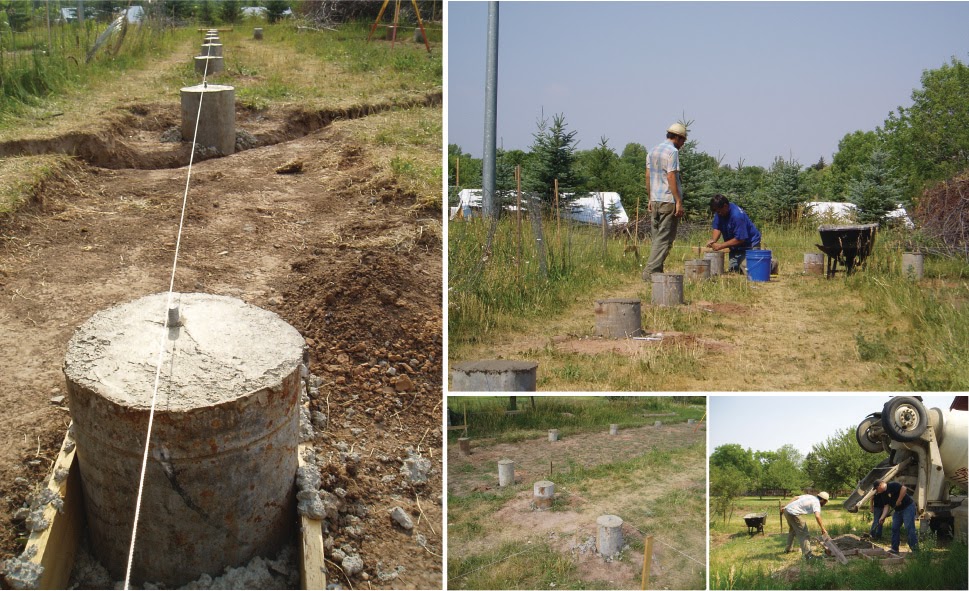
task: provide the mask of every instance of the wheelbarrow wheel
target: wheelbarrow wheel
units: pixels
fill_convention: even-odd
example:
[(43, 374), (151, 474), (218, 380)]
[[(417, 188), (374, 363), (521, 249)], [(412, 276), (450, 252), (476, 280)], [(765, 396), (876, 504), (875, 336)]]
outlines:
[(881, 413), (874, 413), (865, 418), (858, 426), (856, 430), (856, 438), (859, 445), (863, 450), (869, 453), (879, 453), (883, 451), (883, 446), (876, 434), (881, 431)]
[(924, 433), (928, 425), (927, 413), (924, 406), (918, 399), (911, 397), (894, 397), (885, 404), (882, 413), (882, 426), (892, 439), (905, 442), (916, 440)]

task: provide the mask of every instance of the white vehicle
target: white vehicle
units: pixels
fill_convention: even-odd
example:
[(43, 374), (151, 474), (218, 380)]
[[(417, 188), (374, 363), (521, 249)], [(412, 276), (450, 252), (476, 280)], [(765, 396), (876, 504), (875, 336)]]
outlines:
[(912, 489), (922, 532), (926, 526), (943, 537), (953, 536), (966, 542), (967, 536), (967, 460), (969, 448), (969, 424), (967, 420), (967, 396), (958, 396), (947, 411), (936, 408), (926, 409), (919, 397), (900, 396), (891, 398), (884, 406), (881, 412), (872, 413), (859, 424), (856, 431), (857, 441), (864, 450), (871, 453), (887, 453), (888, 457), (876, 466), (859, 484), (843, 505), (847, 511), (856, 512), (861, 507), (866, 507), (873, 494), (872, 486), (875, 480), (897, 481)]

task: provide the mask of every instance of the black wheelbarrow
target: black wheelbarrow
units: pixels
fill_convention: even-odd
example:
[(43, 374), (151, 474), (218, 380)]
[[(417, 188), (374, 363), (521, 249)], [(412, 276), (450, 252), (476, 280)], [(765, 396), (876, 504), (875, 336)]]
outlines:
[(747, 526), (749, 535), (754, 535), (757, 533), (765, 534), (764, 528), (767, 518), (767, 513), (747, 513), (743, 518)]
[(844, 268), (847, 274), (851, 274), (857, 266), (864, 266), (865, 261), (872, 251), (878, 224), (865, 224), (861, 225), (823, 225), (818, 228), (823, 244), (816, 245), (827, 257), (826, 276), (831, 279), (837, 271), (839, 263)]

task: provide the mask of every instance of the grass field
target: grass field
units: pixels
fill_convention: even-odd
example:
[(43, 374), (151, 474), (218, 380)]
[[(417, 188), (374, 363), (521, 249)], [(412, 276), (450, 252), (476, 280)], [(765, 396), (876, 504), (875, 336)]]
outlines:
[[(651, 306), (650, 285), (644, 282), (635, 257), (623, 251), (624, 241), (612, 240), (604, 257), (597, 229), (563, 226), (561, 234), (547, 220), (545, 242), (550, 248), (549, 279), (539, 278), (526, 225), (523, 256), (518, 258), (515, 222), (507, 218), (499, 223), (492, 248), (485, 257), (482, 252), (488, 229), (478, 220), (449, 224), (449, 361), (494, 358), (525, 359), (539, 362), (538, 387), (543, 390), (639, 391), (716, 390), (963, 390), (969, 388), (969, 367), (959, 361), (969, 356), (969, 265), (965, 261), (928, 256), (922, 281), (908, 281), (900, 270), (901, 254), (909, 237), (902, 231), (881, 231), (865, 269), (847, 277), (841, 273), (832, 279), (803, 274), (803, 254), (817, 251), (818, 233), (813, 227), (764, 227), (764, 244), (779, 262), (780, 273), (767, 283), (752, 283), (737, 274), (683, 286), (685, 305), (669, 308)], [(594, 300), (614, 297), (639, 298), (643, 303), (643, 330), (664, 335), (662, 342), (608, 342), (592, 338)], [(702, 226), (676, 242), (666, 265), (667, 272), (682, 272), (684, 261), (697, 257), (696, 248), (709, 238)], [(648, 254), (649, 242), (639, 245), (643, 261)]]
[[(790, 499), (745, 497), (739, 500), (726, 524), (719, 518), (710, 522), (710, 589), (965, 589), (967, 580), (966, 545), (955, 543), (946, 548), (937, 547), (932, 539), (921, 541), (922, 553), (900, 565), (884, 567), (870, 561), (855, 559), (843, 566), (832, 559), (805, 564), (795, 542), (795, 552), (784, 554), (787, 539), (786, 522), (781, 528), (778, 512), (778, 501), (785, 503)], [(847, 534), (861, 535), (868, 532), (870, 524), (864, 512), (850, 514), (842, 508), (843, 499), (833, 499), (822, 509), (822, 519), (831, 537)], [(746, 526), (742, 518), (745, 513), (764, 513), (768, 515), (764, 535), (748, 535)], [(808, 526), (812, 536), (820, 536), (816, 522), (808, 518)], [(904, 540), (900, 550), (908, 551)], [(885, 537), (890, 533), (890, 527), (885, 527)], [(821, 550), (819, 541), (814, 549)]]

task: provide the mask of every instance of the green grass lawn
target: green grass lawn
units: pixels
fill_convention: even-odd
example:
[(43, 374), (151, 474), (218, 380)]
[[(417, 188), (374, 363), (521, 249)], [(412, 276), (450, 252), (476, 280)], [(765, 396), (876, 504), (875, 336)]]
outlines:
[[(710, 588), (715, 589), (965, 589), (967, 580), (966, 545), (955, 543), (946, 548), (938, 547), (931, 538), (920, 543), (923, 552), (900, 566), (883, 567), (871, 561), (853, 559), (846, 565), (841, 565), (832, 559), (805, 564), (795, 542), (795, 552), (784, 554), (787, 539), (786, 522), (783, 529), (779, 524), (778, 501), (786, 503), (789, 499), (745, 497), (739, 500), (727, 522), (717, 518), (710, 522)], [(842, 508), (843, 499), (833, 499), (822, 510), (822, 519), (831, 537), (849, 533), (859, 535), (868, 532), (870, 525), (864, 512), (850, 514)], [(748, 535), (746, 526), (742, 518), (745, 513), (768, 513), (765, 535)], [(814, 518), (807, 518), (811, 537), (821, 536)], [(901, 550), (906, 550), (904, 541)]]

